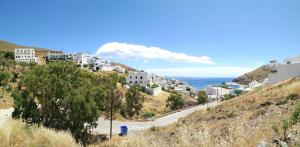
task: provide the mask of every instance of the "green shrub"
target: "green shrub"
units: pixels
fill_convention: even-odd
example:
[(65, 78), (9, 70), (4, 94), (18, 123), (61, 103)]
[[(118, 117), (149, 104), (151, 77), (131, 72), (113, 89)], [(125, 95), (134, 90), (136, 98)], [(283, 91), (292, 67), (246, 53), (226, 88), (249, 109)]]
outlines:
[(155, 113), (153, 112), (144, 112), (143, 117), (146, 118), (150, 118), (155, 116)]
[(159, 85), (155, 84), (154, 83), (151, 87), (151, 88), (155, 88), (159, 87)]
[(298, 102), (293, 110), (291, 117), (291, 123), (294, 124), (300, 120), (300, 101), (299, 104)]
[(166, 107), (170, 107), (171, 110), (174, 110), (182, 108), (184, 105), (184, 100), (182, 99), (182, 95), (178, 93), (174, 92), (168, 97), (166, 104)]
[(231, 94), (226, 94), (225, 96), (224, 94), (224, 99), (222, 100), (228, 100), (234, 98), (235, 96)]
[(276, 137), (279, 133), (279, 129), (277, 125), (273, 124), (272, 123), (272, 127), (271, 125), (273, 131), (276, 133)]
[(290, 94), (285, 98), (288, 100), (296, 100), (298, 96), (298, 94), (296, 93), (292, 93)]
[(159, 131), (160, 128), (157, 126), (152, 126), (150, 129), (150, 131), (154, 132), (155, 131)]
[(203, 90), (202, 90), (198, 92), (198, 96), (197, 100), (198, 104), (202, 104), (208, 102), (208, 96), (207, 96), (205, 91)]

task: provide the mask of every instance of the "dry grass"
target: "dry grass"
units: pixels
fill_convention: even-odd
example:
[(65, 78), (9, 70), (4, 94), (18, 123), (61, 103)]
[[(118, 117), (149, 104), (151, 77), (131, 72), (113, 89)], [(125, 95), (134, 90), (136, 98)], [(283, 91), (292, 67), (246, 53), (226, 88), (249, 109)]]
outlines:
[(0, 129), (0, 146), (5, 147), (15, 146), (18, 147), (30, 147), (45, 146), (54, 147), (79, 146), (68, 132), (59, 132), (43, 127), (32, 126), (28, 126), (20, 121), (21, 120), (8, 120), (6, 124), (1, 128)]
[[(0, 98), (0, 109), (5, 109), (13, 107), (13, 102), (14, 104), (12, 97), (11, 99), (10, 93), (9, 93), (5, 91), (4, 93), (4, 97), (2, 98)], [(0, 90), (1, 92), (2, 94), (2, 90)]]
[(170, 94), (170, 93), (163, 91), (162, 92), (155, 96), (148, 95), (143, 93), (143, 95), (145, 98), (145, 100), (143, 104), (143, 111), (148, 112), (153, 112), (157, 114), (161, 114), (165, 112), (166, 110), (166, 103), (167, 99)]
[[(157, 146), (161, 147), (166, 146), (206, 146), (204, 147), (243, 146), (249, 147), (256, 146), (263, 141), (270, 146), (274, 146), (273, 141), (275, 134), (271, 127), (272, 123), (281, 126), (283, 119), (289, 117), (294, 106), (300, 99), (287, 101), (283, 104), (279, 102), (286, 100), (286, 96), (292, 93), (296, 93), (300, 94), (300, 79), (291, 79), (274, 85), (262, 87), (236, 98), (223, 102), (214, 108), (199, 111), (179, 120), (176, 124), (154, 131), (149, 131), (141, 132), (140, 134), (118, 139), (104, 143), (105, 146)], [(288, 132), (297, 137), (293, 140), (300, 140), (299, 132), (300, 122), (290, 128)], [(281, 129), (280, 133), (283, 133)], [(288, 145), (293, 146), (293, 144)]]

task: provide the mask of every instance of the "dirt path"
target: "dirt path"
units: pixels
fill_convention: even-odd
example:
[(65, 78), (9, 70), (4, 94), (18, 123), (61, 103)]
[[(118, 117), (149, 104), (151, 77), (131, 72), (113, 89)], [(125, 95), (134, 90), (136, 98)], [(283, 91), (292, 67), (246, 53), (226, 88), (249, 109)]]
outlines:
[[(186, 116), (198, 110), (204, 109), (208, 107), (213, 107), (217, 105), (219, 103), (215, 102), (210, 103), (204, 105), (200, 105), (190, 108), (165, 116), (159, 118), (153, 121), (141, 122), (135, 122), (117, 121), (113, 121), (113, 126), (112, 131), (113, 129), (113, 134), (117, 134), (120, 133), (120, 126), (124, 126), (123, 125), (127, 126), (129, 131), (133, 131), (144, 130), (151, 128), (153, 126), (165, 126), (176, 122), (181, 118)], [(104, 134), (108, 134), (110, 129), (110, 121), (102, 117), (98, 119), (98, 124), (97, 128), (94, 129), (93, 132)]]

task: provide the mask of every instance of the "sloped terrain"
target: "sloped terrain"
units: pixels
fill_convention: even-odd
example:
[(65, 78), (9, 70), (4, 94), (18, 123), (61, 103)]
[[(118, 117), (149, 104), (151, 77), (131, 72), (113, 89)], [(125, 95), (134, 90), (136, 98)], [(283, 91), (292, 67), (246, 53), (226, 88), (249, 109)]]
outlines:
[(35, 47), (27, 46), (19, 45), (4, 41), (0, 40), (0, 51), (14, 51), (14, 49), (19, 48), (32, 48), (36, 50), (36, 51), (37, 56), (44, 56), (46, 55), (48, 51), (52, 51), (50, 49)]
[(268, 66), (264, 65), (250, 72), (238, 77), (233, 80), (233, 82), (234, 82), (245, 85), (249, 84), (250, 82), (255, 80), (260, 81), (268, 77), (268, 75), (271, 71), (271, 68)]
[[(104, 143), (104, 145), (115, 146), (256, 146), (259, 144), (266, 144), (269, 146), (275, 146), (274, 140), (283, 134), (281, 127), (283, 124), (283, 120), (290, 117), (296, 105), (300, 105), (300, 79), (289, 79), (289, 80), (279, 83), (258, 88), (253, 91), (230, 100), (221, 102), (217, 107), (204, 110), (198, 111), (180, 120), (175, 124), (164, 128), (152, 128), (145, 132), (140, 133), (124, 138), (115, 138), (114, 140)], [(300, 146), (300, 123), (298, 122), (288, 128), (287, 133), (290, 137), (289, 146)], [(277, 135), (272, 128), (272, 126), (278, 126), (279, 131)], [(298, 94), (298, 96), (291, 97), (289, 96), (294, 94)]]

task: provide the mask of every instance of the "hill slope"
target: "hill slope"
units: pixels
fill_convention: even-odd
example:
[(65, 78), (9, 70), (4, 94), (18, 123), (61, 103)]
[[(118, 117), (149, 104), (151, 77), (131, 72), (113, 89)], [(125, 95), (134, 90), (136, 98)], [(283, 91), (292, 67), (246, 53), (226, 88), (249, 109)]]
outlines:
[[(247, 146), (256, 146), (261, 143), (265, 143), (268, 146), (275, 146), (273, 142), (277, 135), (282, 136), (283, 132), (281, 128), (283, 119), (289, 118), (293, 109), (296, 105), (300, 106), (300, 99), (299, 95), (291, 99), (287, 97), (293, 93), (300, 94), (300, 79), (291, 79), (275, 85), (262, 87), (230, 100), (221, 102), (220, 104), (214, 108), (196, 112), (180, 120), (176, 124), (163, 128), (153, 128), (146, 132), (136, 134), (131, 137), (123, 138), (114, 138), (116, 139), (106, 143), (104, 145), (125, 146)], [(300, 145), (300, 137), (297, 130), (300, 130), (300, 121), (288, 129), (288, 133), (291, 138), (290, 146), (296, 146)], [(279, 134), (275, 134), (271, 126), (274, 124), (279, 126)]]
[(0, 40), (0, 51), (14, 51), (14, 49), (19, 48), (31, 48), (35, 49), (38, 56), (44, 56), (46, 55), (48, 51), (53, 51), (50, 49), (45, 48), (33, 47), (29, 46), (17, 45), (13, 43), (8, 42)]
[(233, 80), (233, 82), (239, 83), (240, 84), (244, 84), (246, 85), (250, 83), (250, 82), (255, 80), (260, 81), (268, 77), (268, 75), (271, 71), (271, 68), (268, 66), (264, 65), (250, 72), (238, 77)]

